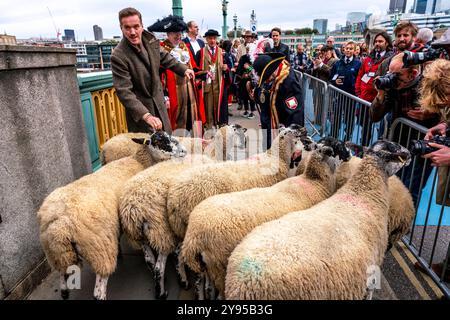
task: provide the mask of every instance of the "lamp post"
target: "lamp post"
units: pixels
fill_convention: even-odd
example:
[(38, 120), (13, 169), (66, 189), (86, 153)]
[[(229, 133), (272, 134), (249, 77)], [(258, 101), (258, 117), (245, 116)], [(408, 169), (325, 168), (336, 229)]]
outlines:
[(236, 14), (235, 13), (233, 17), (234, 27), (234, 39), (238, 38), (237, 37), (237, 24), (238, 18)]
[(229, 2), (230, 1), (224, 0), (222, 2), (223, 20), (223, 26), (222, 35), (223, 39), (227, 39), (227, 33), (228, 29), (227, 22), (227, 6)]
[(182, 1), (180, 0), (172, 0), (172, 4), (173, 15), (176, 16), (183, 17), (182, 10)]

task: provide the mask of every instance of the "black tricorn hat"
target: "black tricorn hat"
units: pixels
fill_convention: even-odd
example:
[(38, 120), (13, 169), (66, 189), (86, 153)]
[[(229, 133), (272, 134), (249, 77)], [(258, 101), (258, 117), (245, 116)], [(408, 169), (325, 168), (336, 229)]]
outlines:
[(255, 60), (253, 67), (255, 71), (258, 75), (260, 77), (259, 86), (271, 76), (278, 68), (285, 58), (285, 55), (281, 53), (276, 53), (272, 53), (260, 54)]
[(188, 30), (187, 25), (183, 20), (182, 18), (177, 16), (169, 15), (168, 17), (164, 18), (161, 20), (159, 20), (152, 25), (147, 28), (148, 31), (153, 32), (182, 32)]
[(218, 31), (211, 29), (210, 29), (205, 33), (204, 37), (213, 36), (220, 37), (220, 33), (219, 35)]

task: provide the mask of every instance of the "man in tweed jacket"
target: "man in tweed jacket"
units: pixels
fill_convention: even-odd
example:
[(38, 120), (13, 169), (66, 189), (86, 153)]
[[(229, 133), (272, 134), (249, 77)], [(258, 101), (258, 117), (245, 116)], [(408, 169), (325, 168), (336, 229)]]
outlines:
[(171, 70), (180, 76), (194, 77), (194, 72), (175, 60), (170, 54), (162, 49), (158, 40), (153, 34), (143, 29), (141, 14), (136, 9), (127, 8), (119, 11), (119, 19), (122, 32), (124, 37), (114, 51), (111, 58), (113, 77), (113, 82), (119, 98), (126, 110), (127, 123), (129, 132), (146, 132), (150, 127), (157, 130), (164, 129), (167, 133), (172, 132), (159, 75), (159, 67)]

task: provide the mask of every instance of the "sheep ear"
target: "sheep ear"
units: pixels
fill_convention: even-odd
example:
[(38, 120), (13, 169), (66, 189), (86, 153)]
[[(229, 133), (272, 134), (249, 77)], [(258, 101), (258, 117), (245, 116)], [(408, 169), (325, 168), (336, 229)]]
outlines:
[(243, 132), (246, 133), (247, 132), (247, 128), (243, 128)]
[(133, 141), (138, 144), (144, 145), (148, 145), (150, 144), (150, 140), (149, 140), (145, 138), (132, 138), (132, 142)]
[(346, 141), (348, 142), (345, 142), (345, 146), (350, 149), (355, 156), (360, 157), (361, 157), (367, 152), (368, 148), (354, 143), (350, 141)]

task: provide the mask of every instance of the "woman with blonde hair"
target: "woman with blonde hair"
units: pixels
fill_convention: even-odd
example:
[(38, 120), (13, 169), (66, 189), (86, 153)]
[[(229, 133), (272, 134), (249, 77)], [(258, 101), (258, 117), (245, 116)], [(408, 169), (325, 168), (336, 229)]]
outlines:
[[(441, 118), (442, 122), (436, 126), (428, 130), (424, 140), (432, 139), (434, 135), (445, 136), (446, 132), (449, 127), (450, 115), (450, 61), (442, 59), (438, 59), (426, 67), (423, 76), (420, 89), (421, 98), (420, 103), (423, 109), (427, 111), (441, 113)], [(429, 146), (438, 150), (423, 156), (431, 160), (433, 166), (438, 167), (438, 184), (436, 190), (436, 203), (447, 206), (450, 205), (450, 198), (448, 194), (444, 194), (447, 188), (447, 182), (450, 171), (450, 148), (439, 144), (429, 143)], [(450, 282), (450, 262), (444, 272), (444, 262), (432, 264), (433, 271), (441, 278), (443, 274), (443, 281)], [(416, 268), (424, 272), (427, 272), (416, 262)]]

